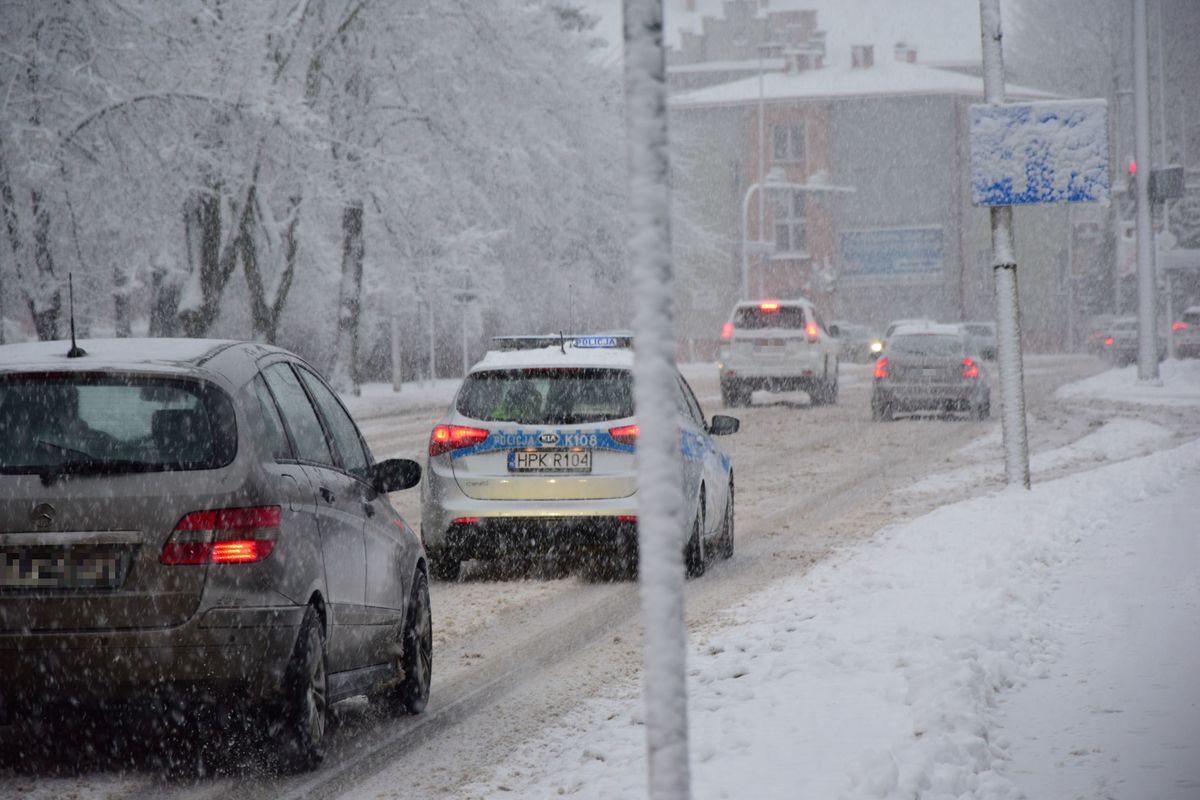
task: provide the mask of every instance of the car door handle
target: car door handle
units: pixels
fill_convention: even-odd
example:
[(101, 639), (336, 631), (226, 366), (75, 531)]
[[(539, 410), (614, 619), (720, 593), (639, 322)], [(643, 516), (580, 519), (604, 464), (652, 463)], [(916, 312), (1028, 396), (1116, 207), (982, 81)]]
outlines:
[(335, 502), (336, 496), (333, 491), (325, 487), (320, 487), (319, 492), (321, 496), (326, 502), (331, 504)]
[(367, 517), (372, 517), (376, 514), (376, 510), (372, 504), (364, 502), (363, 505), (363, 510)]

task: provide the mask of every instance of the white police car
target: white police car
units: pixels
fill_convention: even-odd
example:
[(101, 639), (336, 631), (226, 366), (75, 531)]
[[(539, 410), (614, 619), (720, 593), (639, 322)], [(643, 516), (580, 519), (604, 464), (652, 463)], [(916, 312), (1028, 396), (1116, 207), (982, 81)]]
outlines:
[[(627, 336), (531, 336), (494, 338), (497, 347), (470, 370), (448, 412), (432, 431), (423, 493), (422, 532), (433, 574), (444, 581), (457, 578), (462, 560), (553, 554), (570, 557), (587, 568), (602, 564), (623, 575), (635, 574), (637, 543), (636, 447), (639, 429), (634, 411), (631, 338)], [(682, 376), (676, 375), (675, 396), (681, 448), (686, 511), (695, 520), (685, 551), (688, 575), (701, 575), (712, 554), (728, 557), (734, 550), (734, 477), (731, 459), (710, 437), (737, 432), (739, 420), (723, 415), (706, 422), (696, 397)]]

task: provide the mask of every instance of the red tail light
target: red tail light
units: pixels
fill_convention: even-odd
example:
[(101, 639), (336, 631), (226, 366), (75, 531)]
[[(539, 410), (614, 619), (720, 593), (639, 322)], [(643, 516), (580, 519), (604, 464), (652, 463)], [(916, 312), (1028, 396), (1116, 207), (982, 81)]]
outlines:
[(473, 446), (481, 443), (487, 439), (490, 434), (488, 430), (459, 426), (438, 425), (432, 431), (429, 443), (429, 456), (435, 456), (459, 449)]
[(731, 339), (733, 333), (734, 327), (733, 322), (726, 322), (723, 326), (721, 335), (723, 339)]
[(1174, 322), (1172, 325), (1172, 330), (1175, 331), (1187, 330), (1190, 326), (1184, 322)]
[(636, 446), (637, 440), (640, 430), (637, 425), (624, 426), (611, 428), (609, 432), (613, 439), (618, 443), (631, 446)]
[(478, 523), (481, 519), (478, 517), (460, 517), (453, 520), (453, 524), (460, 525), (472, 525)]
[(1104, 341), (1104, 345), (1107, 346), (1112, 346), (1114, 342), (1114, 341), (1113, 337), (1107, 337)]
[(618, 515), (617, 518), (618, 522), (636, 523), (638, 521), (638, 517), (635, 515)]
[(273, 552), (275, 541), (273, 537), (280, 525), (281, 506), (256, 507), (198, 511), (187, 514), (178, 522), (171, 537), (163, 546), (159, 562), (166, 565), (197, 565), (209, 563), (250, 563), (264, 560)]
[(979, 374), (979, 366), (969, 357), (963, 359), (963, 369), (962, 376), (968, 378), (977, 378)]
[(810, 341), (818, 339), (818, 329), (816, 323), (810, 320), (806, 325), (806, 333)]
[(887, 368), (889, 363), (887, 358), (879, 358), (876, 362), (874, 369), (874, 378), (880, 379), (889, 377), (889, 373)]

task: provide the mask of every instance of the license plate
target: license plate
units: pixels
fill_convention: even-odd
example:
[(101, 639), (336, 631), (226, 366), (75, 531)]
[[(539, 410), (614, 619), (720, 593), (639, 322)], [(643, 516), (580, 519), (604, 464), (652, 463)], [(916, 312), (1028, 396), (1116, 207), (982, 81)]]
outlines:
[(508, 453), (508, 470), (514, 472), (590, 472), (592, 468), (592, 451), (588, 450), (541, 449), (537, 450), (515, 450)]
[(7, 548), (0, 551), (0, 589), (81, 589), (114, 588), (120, 585), (123, 575), (124, 559), (120, 553), (111, 549), (48, 547), (31, 547), (27, 548)]

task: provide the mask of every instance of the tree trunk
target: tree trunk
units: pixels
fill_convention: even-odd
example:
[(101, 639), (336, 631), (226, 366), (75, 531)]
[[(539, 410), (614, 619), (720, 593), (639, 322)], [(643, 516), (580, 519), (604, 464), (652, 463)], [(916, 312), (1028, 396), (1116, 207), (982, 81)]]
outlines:
[(359, 389), (357, 377), (358, 355), (358, 333), (361, 305), (361, 292), (364, 254), (365, 250), (363, 225), (364, 217), (362, 201), (352, 201), (344, 207), (342, 219), (343, 236), (342, 261), (342, 272), (339, 296), (337, 338), (335, 349), (336, 357), (333, 373), (333, 380), (336, 388), (342, 391), (351, 390), (357, 393)]
[[(301, 196), (295, 195), (289, 199), (290, 219), (282, 240), (283, 261), (278, 285), (275, 289), (274, 296), (270, 298), (259, 264), (259, 252), (250, 217), (242, 217), (245, 223), (239, 233), (239, 251), (247, 284), (250, 293), (255, 338), (274, 344), (277, 338), (280, 319), (293, 281), (296, 263), (297, 245), (296, 233), (298, 224)], [(263, 219), (267, 211), (260, 207), (259, 214), (260, 226), (275, 225), (274, 219)]]
[(50, 215), (44, 204), (41, 191), (34, 188), (31, 192), (31, 201), (34, 218), (34, 260), (36, 272), (34, 291), (28, 302), (39, 340), (45, 341), (57, 339), (59, 335), (59, 325), (62, 302), (61, 291), (54, 276), (54, 264), (50, 246)]

